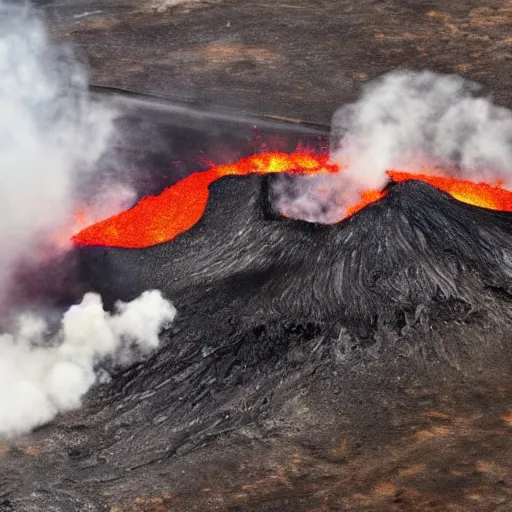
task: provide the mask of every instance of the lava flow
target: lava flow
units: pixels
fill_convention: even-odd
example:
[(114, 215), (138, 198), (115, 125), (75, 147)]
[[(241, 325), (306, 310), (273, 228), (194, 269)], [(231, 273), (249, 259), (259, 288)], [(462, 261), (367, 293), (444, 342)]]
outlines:
[[(341, 168), (329, 162), (328, 156), (309, 153), (294, 153), (290, 154), (271, 152), (246, 157), (233, 164), (213, 166), (207, 171), (194, 173), (165, 190), (159, 196), (149, 196), (142, 199), (132, 208), (85, 228), (71, 239), (78, 246), (104, 246), (130, 248), (142, 248), (170, 241), (196, 224), (204, 213), (209, 197), (209, 185), (222, 176), (277, 173), (285, 173), (305, 175), (342, 172)], [(457, 200), (473, 205), (490, 209), (512, 211), (512, 192), (502, 188), (500, 184), (475, 183), (436, 175), (411, 173), (398, 171), (388, 171), (388, 175), (392, 181), (397, 183), (410, 180), (420, 180), (448, 193)], [(346, 218), (369, 204), (383, 197), (387, 192), (369, 189), (361, 192), (359, 202), (347, 207)]]
[(145, 197), (130, 209), (86, 228), (72, 238), (73, 242), (79, 246), (104, 246), (134, 248), (142, 248), (166, 242), (189, 229), (199, 221), (206, 207), (209, 195), (209, 184), (224, 176), (275, 173), (308, 174), (331, 173), (339, 172), (339, 166), (328, 163), (328, 156), (308, 153), (283, 153), (271, 152), (251, 156), (240, 160), (234, 164), (213, 166), (207, 171), (194, 173), (163, 191), (160, 195)]
[(503, 188), (500, 183), (492, 185), (483, 182), (477, 183), (465, 180), (459, 180), (452, 178), (440, 176), (424, 174), (414, 174), (406, 172), (396, 171), (388, 171), (387, 173), (391, 180), (396, 183), (412, 180), (416, 180), (423, 181), (435, 187), (448, 193), (454, 198), (460, 201), (471, 205), (495, 210), (512, 211), (512, 192)]

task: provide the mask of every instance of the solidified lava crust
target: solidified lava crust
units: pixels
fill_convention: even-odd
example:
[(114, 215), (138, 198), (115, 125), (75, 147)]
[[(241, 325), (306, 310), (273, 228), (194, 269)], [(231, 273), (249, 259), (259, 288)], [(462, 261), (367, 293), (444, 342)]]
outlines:
[[(499, 420), (508, 395), (491, 404), (487, 399), (510, 374), (511, 351), (508, 334), (512, 319), (512, 214), (468, 206), (427, 184), (415, 181), (396, 184), (384, 198), (336, 225), (317, 225), (278, 217), (268, 199), (269, 176), (228, 176), (213, 183), (205, 214), (195, 226), (168, 243), (144, 249), (84, 248), (80, 253), (83, 274), (111, 305), (117, 299), (129, 300), (147, 288), (158, 288), (175, 303), (179, 313), (176, 323), (162, 335), (161, 348), (147, 360), (114, 376), (113, 382), (95, 388), (80, 411), (60, 418), (32, 435), (30, 443), (53, 454), (46, 459), (46, 485), (40, 482), (36, 465), (26, 464), (29, 476), (16, 474), (6, 486), (12, 510), (48, 510), (50, 504), (60, 510), (159, 510), (258, 510), (309, 510), (338, 506), (345, 510), (360, 510), (367, 499), (371, 510), (392, 510), (401, 502), (410, 510), (441, 510), (452, 499), (491, 483), (482, 476), (461, 480), (456, 474), (465, 474), (476, 464), (462, 447), (480, 442), (498, 475), (509, 470), (504, 420)], [(488, 496), (505, 500), (510, 486), (505, 482)], [(446, 476), (431, 479), (440, 466)], [(14, 469), (14, 454), (7, 459)]]

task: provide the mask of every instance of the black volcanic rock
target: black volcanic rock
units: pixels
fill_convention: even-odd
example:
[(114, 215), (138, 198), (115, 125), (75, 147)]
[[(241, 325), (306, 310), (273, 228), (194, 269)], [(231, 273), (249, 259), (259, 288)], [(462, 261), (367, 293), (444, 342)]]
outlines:
[[(466, 447), (478, 443), (499, 468), (509, 464), (508, 444), (499, 422), (509, 395), (503, 390), (512, 370), (509, 331), (511, 323), (512, 215), (468, 206), (419, 181), (392, 186), (387, 196), (337, 225), (318, 225), (277, 217), (268, 201), (268, 176), (226, 177), (213, 183), (207, 210), (198, 224), (171, 242), (142, 250), (91, 248), (81, 250), (82, 273), (107, 300), (131, 299), (147, 288), (160, 288), (175, 304), (179, 313), (174, 326), (162, 335), (161, 348), (148, 359), (115, 375), (111, 383), (95, 387), (82, 410), (63, 416), (30, 436), (30, 445), (46, 451), (44, 483), (36, 464), (26, 464), (10, 452), (5, 467), (24, 467), (27, 473), (5, 486), (13, 510), (105, 510), (161, 510), (149, 504), (162, 504), (162, 510), (305, 510), (345, 503), (345, 510), (362, 510), (357, 497), (369, 491), (377, 507), (367, 510), (395, 510), (394, 499), (403, 500), (407, 510), (426, 510), (433, 497), (461, 495), (483, 483), (478, 479), (466, 480), (455, 489), (451, 471), (465, 472), (474, 455)], [(380, 480), (396, 473), (396, 467), (418, 465), (418, 452), (425, 477), (416, 482), (413, 470), (395, 478), (416, 491), (410, 495)], [(506, 483), (491, 496), (506, 496), (510, 489)], [(378, 500), (372, 488), (388, 490)], [(433, 477), (441, 466), (443, 476)]]
[(249, 319), (287, 318), (364, 326), (369, 333), (380, 325), (400, 326), (421, 310), (442, 304), (447, 316), (453, 306), (455, 316), (476, 307), (491, 288), (507, 296), (512, 289), (512, 214), (467, 206), (424, 182), (412, 181), (392, 186), (387, 196), (339, 224), (327, 226), (286, 219), (275, 214), (267, 199), (266, 177), (224, 177), (212, 184), (210, 200), (204, 215), (197, 225), (171, 242), (140, 250), (107, 248), (82, 249), (83, 274), (108, 301), (131, 299), (150, 287), (160, 289), (177, 304), (182, 314), (194, 314), (199, 304), (209, 303), (214, 310), (234, 307)]

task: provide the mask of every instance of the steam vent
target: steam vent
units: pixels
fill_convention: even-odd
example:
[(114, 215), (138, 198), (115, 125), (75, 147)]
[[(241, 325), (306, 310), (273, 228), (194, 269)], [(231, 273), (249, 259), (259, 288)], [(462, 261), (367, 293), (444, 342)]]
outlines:
[[(55, 40), (71, 42), (89, 64), (92, 103), (114, 107), (116, 136), (111, 151), (100, 163), (108, 177), (135, 191), (130, 203), (77, 229), (64, 240), (72, 246), (65, 255), (22, 270), (11, 301), (65, 316), (60, 331), (52, 315), (47, 332), (57, 332), (47, 354), (87, 354), (86, 387), (71, 400), (80, 384), (64, 367), (58, 381), (46, 378), (48, 415), (31, 427), (0, 438), (0, 512), (149, 512), (512, 511), (512, 162), (511, 61), (507, 56), (512, 9), (507, 2), (401, 2), (299, 0), (285, 4), (241, 1), (47, 1), (35, 2)], [(328, 223), (312, 221), (308, 215), (326, 215), (340, 197), (346, 206)], [(399, 162), (391, 168), (359, 157), (371, 154), (378, 137), (381, 161)], [(416, 168), (403, 163), (413, 154), (406, 142), (422, 140)], [(380, 78), (390, 71), (405, 68), (430, 70), (425, 74)], [(81, 201), (105, 176), (83, 177)], [(110, 329), (104, 343), (88, 339), (98, 324)], [(419, 76), (426, 84), (405, 95), (408, 76)], [(311, 183), (326, 201), (311, 207)], [(351, 189), (362, 174), (369, 179), (355, 196)], [(75, 319), (82, 321), (70, 342), (68, 330)], [(0, 418), (9, 418), (8, 406), (0, 402)], [(66, 363), (83, 365), (74, 355)], [(401, 94), (388, 94), (391, 83)], [(0, 374), (0, 385), (13, 385)], [(481, 90), (466, 78), (484, 83)], [(27, 344), (30, 354), (42, 348)], [(135, 306), (148, 304), (143, 315)], [(392, 107), (381, 108), (383, 97)], [(34, 400), (32, 414), (42, 403)]]

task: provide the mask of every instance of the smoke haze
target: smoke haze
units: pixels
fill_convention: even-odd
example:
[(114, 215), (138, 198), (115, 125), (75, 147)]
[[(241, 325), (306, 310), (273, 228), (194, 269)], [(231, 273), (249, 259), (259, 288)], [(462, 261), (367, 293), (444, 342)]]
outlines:
[(494, 105), (489, 97), (482, 96), (478, 85), (453, 75), (442, 75), (426, 71), (422, 72), (392, 72), (367, 85), (358, 101), (339, 109), (333, 116), (331, 139), (331, 161), (347, 168), (337, 175), (297, 177), (291, 187), (278, 178), (274, 186), (277, 207), (291, 217), (326, 223), (337, 222), (345, 216), (347, 206), (359, 203), (359, 192), (366, 189), (382, 189), (388, 181), (385, 171), (393, 169), (411, 172), (423, 172), (437, 168), (443, 168), (443, 174), (460, 178), (491, 183), (502, 180), (505, 186), (512, 186), (512, 111)]
[(41, 239), (49, 239), (58, 226), (69, 226), (72, 222), (74, 207), (74, 189), (80, 177), (95, 170), (95, 165), (108, 148), (114, 132), (113, 125), (116, 113), (106, 106), (90, 101), (86, 70), (75, 59), (69, 46), (52, 44), (41, 18), (24, 2), (11, 3), (5, 0), (0, 0), (0, 240), (0, 305), (4, 303), (12, 284), (13, 266), (37, 256), (36, 246)]

